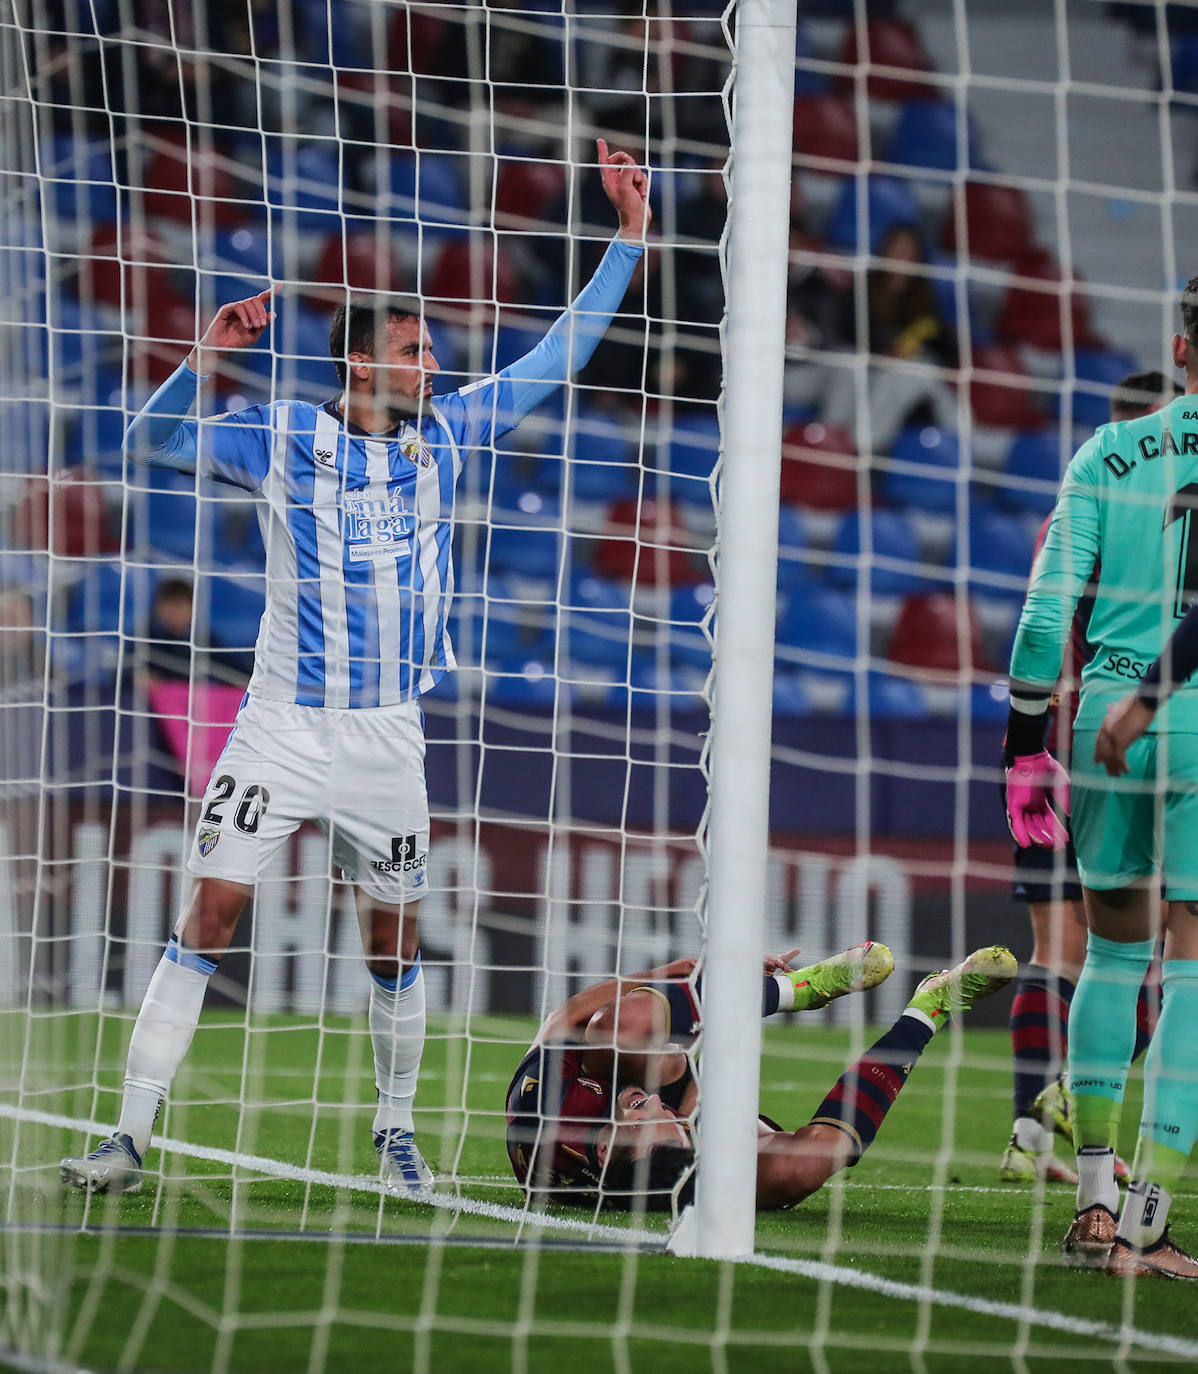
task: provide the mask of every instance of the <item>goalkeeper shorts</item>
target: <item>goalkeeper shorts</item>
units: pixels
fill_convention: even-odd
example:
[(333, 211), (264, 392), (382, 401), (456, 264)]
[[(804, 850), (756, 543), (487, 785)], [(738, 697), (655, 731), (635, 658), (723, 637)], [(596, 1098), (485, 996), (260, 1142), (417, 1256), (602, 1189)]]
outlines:
[(1198, 900), (1198, 734), (1148, 733), (1127, 749), (1128, 774), (1113, 779), (1093, 759), (1096, 731), (1076, 731), (1072, 755), (1071, 792), (1071, 825), (1079, 873), (1085, 886), (1098, 890), (1116, 889), (1162, 872), (1167, 900)]
[(192, 875), (254, 885), (275, 856), (304, 821), (313, 820), (330, 838), (332, 863), (375, 900), (398, 904), (418, 900), (427, 889), (429, 815), (424, 770), (425, 744), (421, 709), (417, 700), (376, 708), (316, 708), (248, 697), (239, 712), (234, 729), (208, 780), (186, 867)]

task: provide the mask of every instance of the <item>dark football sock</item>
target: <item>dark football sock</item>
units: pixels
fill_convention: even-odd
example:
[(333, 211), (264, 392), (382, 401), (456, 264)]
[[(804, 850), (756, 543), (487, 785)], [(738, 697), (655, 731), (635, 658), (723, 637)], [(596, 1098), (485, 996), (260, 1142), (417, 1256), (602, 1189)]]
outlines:
[(1067, 1054), (1068, 1015), (1075, 985), (1069, 979), (1054, 975), (1045, 967), (1029, 964), (1022, 969), (1017, 982), (1009, 1019), (1014, 1069), (1014, 1119), (1033, 1116), (1032, 1103), (1048, 1084), (1060, 1074)]
[(933, 1028), (922, 1019), (904, 1014), (870, 1049), (839, 1078), (812, 1118), (810, 1124), (833, 1124), (844, 1130), (854, 1143), (854, 1164), (873, 1141), (888, 1111), (895, 1101), (911, 1070), (934, 1034)]

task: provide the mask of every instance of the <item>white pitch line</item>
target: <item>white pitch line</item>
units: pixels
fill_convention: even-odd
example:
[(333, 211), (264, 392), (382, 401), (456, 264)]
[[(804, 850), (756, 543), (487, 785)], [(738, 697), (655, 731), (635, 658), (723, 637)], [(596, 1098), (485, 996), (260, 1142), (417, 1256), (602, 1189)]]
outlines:
[[(1198, 1341), (1103, 1323), (1014, 1303), (1002, 1302), (895, 1280), (880, 1275), (821, 1262), (758, 1252), (737, 1262), (822, 1282), (872, 1292), (892, 1299), (961, 1310), (1198, 1361)], [(644, 1247), (661, 1248), (666, 1238), (664, 1233), (600, 1225), (431, 1191), (411, 1200), (420, 1204), (512, 1224), (585, 1235), (626, 1244), (630, 1249)], [(155, 1136), (152, 1145), (186, 1156), (248, 1169), (268, 1176), (387, 1196), (381, 1180), (361, 1175), (345, 1175), (293, 1165), (286, 1162)], [(0, 1118), (103, 1135), (107, 1131), (96, 1123), (0, 1102)]]

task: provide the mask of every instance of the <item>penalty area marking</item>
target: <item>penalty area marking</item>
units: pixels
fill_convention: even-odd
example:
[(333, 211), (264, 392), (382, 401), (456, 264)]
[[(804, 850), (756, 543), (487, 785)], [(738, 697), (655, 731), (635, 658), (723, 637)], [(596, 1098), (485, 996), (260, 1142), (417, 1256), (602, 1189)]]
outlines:
[[(895, 1300), (955, 1309), (1198, 1361), (1198, 1341), (1089, 1320), (1016, 1303), (1003, 1302), (905, 1282), (838, 1265), (764, 1253), (737, 1258), (738, 1263), (794, 1275), (818, 1282), (867, 1291)], [(506, 1222), (521, 1228), (529, 1226), (614, 1242), (625, 1249), (662, 1249), (667, 1238), (664, 1233), (614, 1227), (456, 1196), (427, 1192), (410, 1201), (453, 1212)], [(391, 1197), (379, 1179), (361, 1175), (347, 1175), (297, 1166), (286, 1162), (155, 1136), (151, 1145), (185, 1156), (239, 1167), (271, 1177)], [(91, 1121), (0, 1103), (0, 1118), (104, 1136), (105, 1129)], [(480, 1245), (497, 1244), (480, 1239)]]

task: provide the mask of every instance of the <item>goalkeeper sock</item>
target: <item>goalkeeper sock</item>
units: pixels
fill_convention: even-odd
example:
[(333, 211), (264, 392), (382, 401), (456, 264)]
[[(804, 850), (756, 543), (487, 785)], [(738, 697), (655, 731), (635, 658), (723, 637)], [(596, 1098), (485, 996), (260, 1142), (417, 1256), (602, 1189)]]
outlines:
[(154, 1122), (174, 1076), (193, 1039), (211, 973), (217, 964), (182, 946), (173, 934), (148, 986), (130, 1039), (121, 1112), (116, 1133), (130, 1136), (137, 1154), (144, 1158), (150, 1142)]
[(854, 1164), (873, 1141), (888, 1111), (893, 1104), (916, 1062), (934, 1035), (935, 1029), (923, 1015), (906, 1013), (841, 1076), (818, 1108), (810, 1124), (832, 1124), (843, 1130), (854, 1143)]
[(1154, 940), (1120, 943), (1089, 933), (1086, 958), (1070, 1007), (1068, 1057), (1075, 1148), (1114, 1148), (1135, 1038), (1137, 999), (1155, 947)]
[(1163, 1006), (1157, 1033), (1153, 1037), (1146, 1056), (1143, 1112), (1132, 1177), (1138, 1181), (1150, 1181), (1170, 1192), (1175, 1192), (1198, 1134), (1198, 1086), (1193, 1069), (1193, 1047), (1198, 1036), (1198, 960), (1169, 960), (1163, 964)]
[(371, 986), (368, 1018), (374, 1054), (378, 1101), (373, 1128), (375, 1132), (394, 1129), (409, 1131), (414, 1129), (413, 1106), (426, 1031), (426, 1001), (419, 950), (413, 962), (398, 979), (386, 979), (370, 971)]
[(1009, 1021), (1014, 1066), (1014, 1119), (1037, 1118), (1032, 1105), (1035, 1099), (1058, 1074), (1067, 1051), (1069, 1011), (1075, 988), (1073, 980), (1053, 974), (1045, 967), (1029, 964), (1021, 970), (1012, 1003)]

